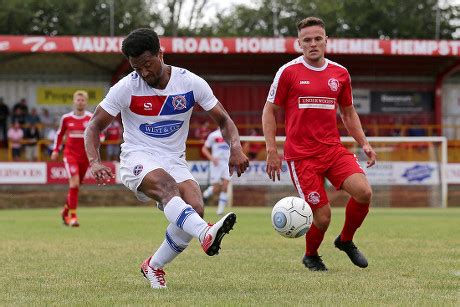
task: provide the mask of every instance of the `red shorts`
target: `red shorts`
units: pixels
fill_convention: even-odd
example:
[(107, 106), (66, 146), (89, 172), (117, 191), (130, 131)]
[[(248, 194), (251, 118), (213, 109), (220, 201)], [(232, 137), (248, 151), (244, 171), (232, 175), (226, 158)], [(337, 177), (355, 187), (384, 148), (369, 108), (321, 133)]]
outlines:
[(68, 155), (67, 155), (65, 156), (64, 157), (64, 162), (66, 170), (69, 176), (69, 178), (78, 175), (80, 180), (80, 182), (82, 182), (85, 176), (87, 170), (89, 166), (89, 161), (85, 158), (80, 158)]
[(312, 209), (319, 208), (329, 203), (324, 184), (324, 178), (327, 178), (337, 190), (341, 189), (342, 184), (346, 178), (356, 173), (364, 173), (355, 155), (342, 146), (338, 146), (333, 148), (324, 155), (320, 157), (301, 159), (303, 160), (292, 160), (288, 162), (291, 178), (301, 198), (308, 202)]

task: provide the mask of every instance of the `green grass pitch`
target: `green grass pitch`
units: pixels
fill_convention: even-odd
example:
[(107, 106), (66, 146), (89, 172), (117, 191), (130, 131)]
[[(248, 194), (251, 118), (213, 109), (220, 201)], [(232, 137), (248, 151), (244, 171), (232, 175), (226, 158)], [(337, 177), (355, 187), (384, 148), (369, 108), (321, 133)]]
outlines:
[[(304, 250), (304, 238), (286, 239), (275, 233), (270, 224), (270, 208), (233, 208), (238, 217), (235, 229), (224, 239), (220, 255), (213, 257), (205, 256), (195, 239), (188, 249), (166, 268), (168, 289), (153, 290), (139, 272), (139, 265), (163, 241), (166, 220), (160, 211), (149, 207), (79, 208), (80, 229), (68, 229), (60, 224), (59, 209), (16, 210), (0, 210), (0, 305), (20, 304), (25, 305), (142, 305), (220, 306), (257, 305), (261, 306), (314, 305), (460, 305), (460, 209), (372, 209), (365, 223), (356, 236), (355, 241), (368, 258), (370, 266), (363, 270), (352, 265), (346, 255), (333, 247), (333, 240), (343, 226), (344, 210), (333, 208), (332, 224), (319, 251), (330, 271), (326, 273), (310, 272), (300, 263)], [(207, 220), (214, 222), (218, 219), (213, 208), (207, 208)]]

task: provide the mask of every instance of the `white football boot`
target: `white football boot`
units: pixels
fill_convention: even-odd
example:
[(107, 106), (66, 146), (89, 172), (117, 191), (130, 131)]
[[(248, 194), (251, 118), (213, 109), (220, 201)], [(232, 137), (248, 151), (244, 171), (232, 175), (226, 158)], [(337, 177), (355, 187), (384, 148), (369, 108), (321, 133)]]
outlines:
[(156, 289), (160, 289), (167, 288), (166, 286), (166, 282), (164, 277), (165, 273), (161, 268), (153, 268), (149, 265), (151, 257), (150, 257), (144, 261), (141, 265), (141, 272), (144, 276), (145, 278), (149, 280), (150, 283), (152, 288)]
[(202, 248), (208, 256), (213, 256), (219, 253), (220, 246), (222, 238), (232, 230), (234, 225), (236, 222), (236, 216), (234, 212), (230, 212), (213, 225), (210, 226), (205, 230), (206, 232), (203, 239), (201, 243)]

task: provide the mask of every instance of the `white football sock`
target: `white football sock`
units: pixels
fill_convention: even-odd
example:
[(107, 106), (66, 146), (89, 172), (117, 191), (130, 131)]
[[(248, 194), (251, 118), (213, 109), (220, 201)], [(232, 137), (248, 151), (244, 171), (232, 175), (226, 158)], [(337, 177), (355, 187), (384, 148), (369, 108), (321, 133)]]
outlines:
[(213, 191), (213, 185), (210, 185), (203, 193), (203, 198), (207, 198), (206, 199), (210, 197), (212, 195)]
[(193, 237), (184, 231), (173, 224), (169, 224), (166, 230), (165, 239), (161, 245), (152, 257), (149, 264), (152, 267), (158, 268), (162, 268), (169, 263), (185, 249), (189, 244)]
[(227, 205), (228, 200), (228, 196), (226, 192), (221, 192), (219, 196), (218, 205), (217, 214), (219, 215), (224, 213), (225, 206)]
[(208, 227), (208, 223), (201, 218), (191, 206), (184, 202), (182, 198), (175, 196), (167, 203), (164, 209), (164, 213), (169, 222), (175, 225), (183, 230), (188, 234), (199, 239), (201, 243), (204, 236), (204, 232)]

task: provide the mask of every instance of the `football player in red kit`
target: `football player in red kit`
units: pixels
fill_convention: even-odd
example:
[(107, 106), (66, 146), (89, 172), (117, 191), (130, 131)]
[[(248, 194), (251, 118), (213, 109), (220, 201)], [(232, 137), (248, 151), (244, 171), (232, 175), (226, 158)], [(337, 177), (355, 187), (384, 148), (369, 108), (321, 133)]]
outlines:
[(65, 136), (64, 159), (65, 167), (69, 177), (69, 188), (64, 207), (61, 212), (62, 219), (64, 224), (73, 227), (79, 227), (76, 211), (77, 209), (79, 188), (82, 181), (89, 166), (88, 158), (87, 158), (84, 145), (84, 131), (93, 113), (86, 111), (88, 99), (88, 95), (86, 91), (79, 90), (74, 93), (73, 98), (73, 111), (63, 115), (60, 121), (60, 125), (54, 143), (54, 148), (51, 157), (52, 160), (57, 160), (61, 146)]
[(312, 271), (328, 271), (318, 253), (318, 249), (330, 224), (331, 212), (329, 201), (324, 186), (324, 178), (329, 179), (336, 189), (342, 189), (352, 195), (346, 207), (344, 228), (334, 242), (335, 246), (346, 253), (354, 264), (363, 268), (368, 266), (367, 260), (354, 244), (352, 240), (356, 230), (360, 227), (368, 212), (372, 191), (367, 179), (355, 155), (348, 151), (341, 143), (337, 127), (336, 111), (339, 107), (342, 120), (348, 132), (357, 142), (368, 158), (367, 167), (374, 165), (376, 160), (375, 152), (366, 139), (358, 116), (353, 106), (350, 76), (346, 68), (324, 57), (327, 40), (324, 22), (317, 17), (310, 17), (298, 22), (298, 42), (303, 54), (280, 68), (273, 81), (263, 112), (262, 120), (267, 152), (267, 174), (273, 181), (280, 178), (281, 159), (277, 151), (275, 140), (277, 126), (275, 114), (281, 107), (285, 109), (286, 142), (284, 148), (284, 157), (288, 164), (292, 180), (299, 194), (313, 209), (314, 221), (306, 236), (306, 252), (303, 259), (303, 264)]

